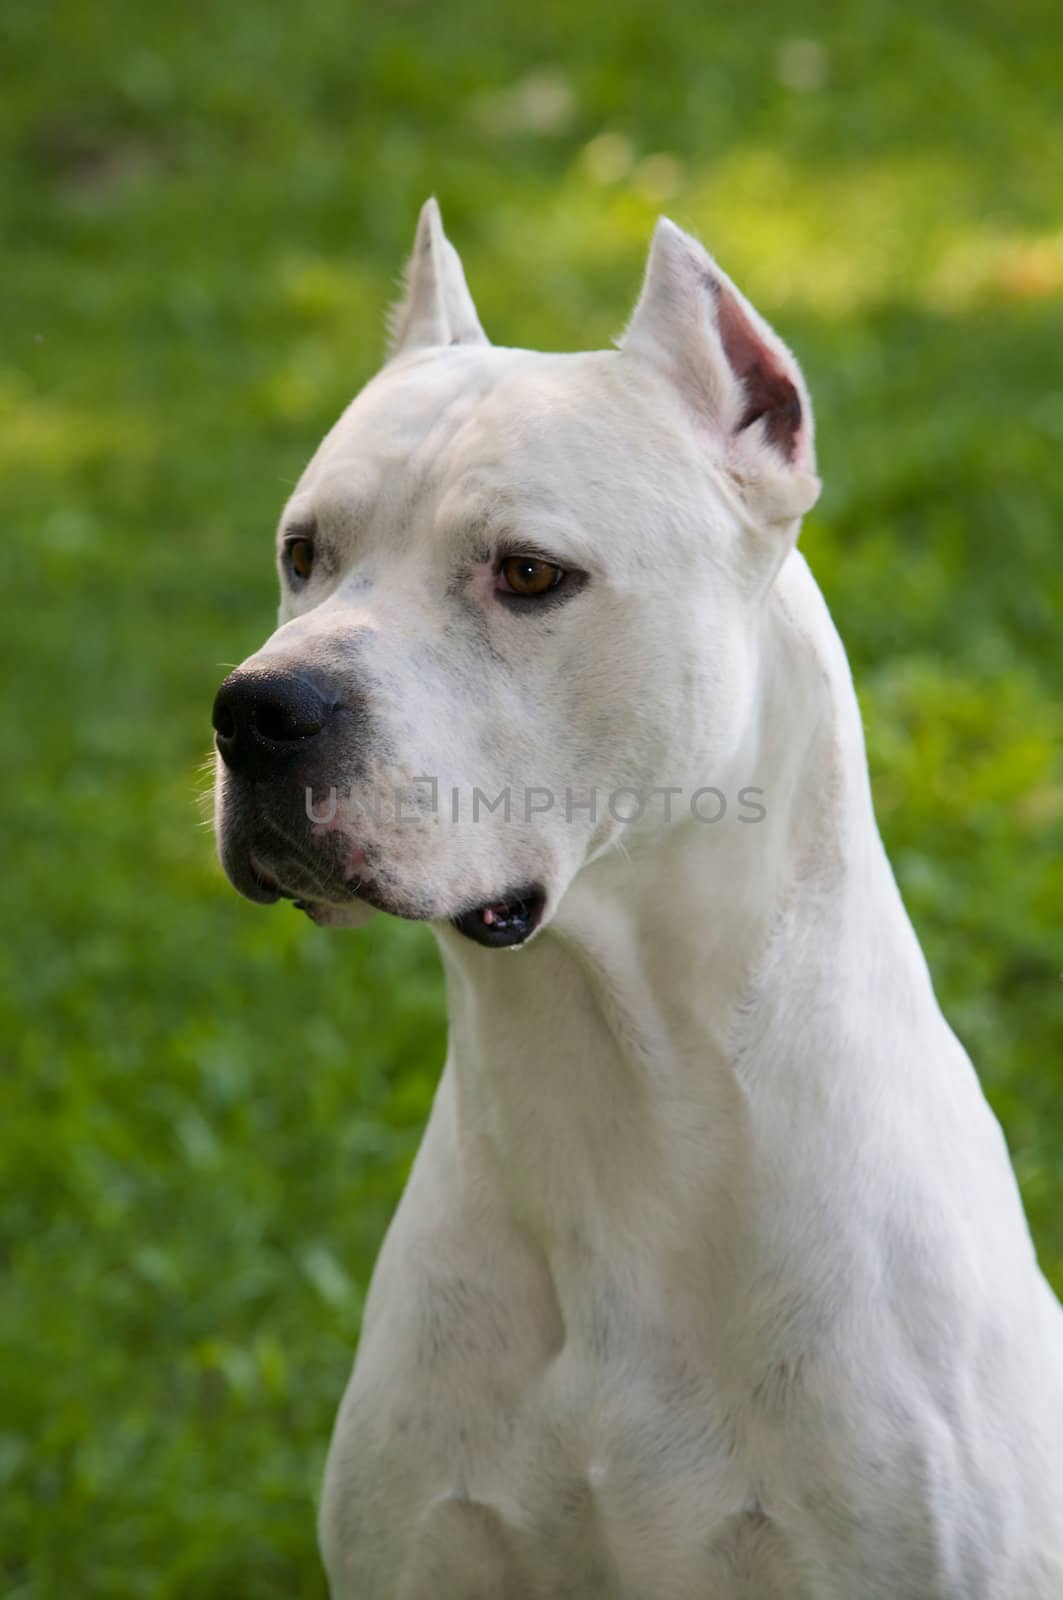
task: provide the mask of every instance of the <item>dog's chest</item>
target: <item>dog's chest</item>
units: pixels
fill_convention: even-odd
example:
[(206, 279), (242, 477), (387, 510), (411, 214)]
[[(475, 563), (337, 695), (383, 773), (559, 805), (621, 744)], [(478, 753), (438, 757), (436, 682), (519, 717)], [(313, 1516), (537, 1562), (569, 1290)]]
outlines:
[(507, 1600), (548, 1600), (600, 1596), (615, 1600), (682, 1600), (712, 1594), (715, 1600), (798, 1600), (803, 1595), (789, 1550), (740, 1462), (725, 1407), (714, 1401), (679, 1350), (614, 1328), (611, 1347), (574, 1339), (555, 1353), (529, 1345), (486, 1362), (483, 1348), (465, 1360), (458, 1345), (385, 1387), (373, 1374), (382, 1352), (366, 1350), (344, 1404), (330, 1465), (322, 1529), (336, 1598), (428, 1600), (505, 1596)]

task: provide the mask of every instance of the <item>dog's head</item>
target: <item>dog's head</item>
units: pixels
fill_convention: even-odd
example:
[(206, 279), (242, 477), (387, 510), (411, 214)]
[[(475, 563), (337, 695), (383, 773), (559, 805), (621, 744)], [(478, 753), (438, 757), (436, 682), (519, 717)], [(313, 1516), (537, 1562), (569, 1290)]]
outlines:
[(421, 217), (390, 358), (323, 441), (282, 514), (277, 542), (282, 597), (278, 630), (220, 686), (213, 713), (218, 748), (216, 810), (221, 859), (236, 888), (257, 902), (292, 897), (320, 922), (357, 922), (371, 906), (405, 917), (448, 920), (484, 945), (519, 945), (550, 915), (583, 863), (660, 821), (647, 796), (708, 781), (733, 752), (750, 698), (759, 608), (816, 494), (810, 405), (795, 360), (696, 241), (662, 219), (655, 234), (641, 297), (618, 350), (556, 356), (490, 346), (482, 330), (458, 259), (431, 200)]

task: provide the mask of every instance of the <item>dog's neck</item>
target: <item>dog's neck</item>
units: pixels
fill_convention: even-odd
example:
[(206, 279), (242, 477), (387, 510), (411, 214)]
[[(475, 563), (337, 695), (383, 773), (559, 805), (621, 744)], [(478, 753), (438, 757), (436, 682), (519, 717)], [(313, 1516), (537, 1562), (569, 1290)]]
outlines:
[(690, 1238), (692, 1219), (738, 1206), (764, 1160), (777, 1176), (798, 1122), (809, 1121), (804, 1157), (839, 1146), (827, 1106), (853, 1117), (860, 1090), (859, 995), (842, 1012), (846, 1041), (837, 1038), (837, 990), (874, 969), (883, 992), (901, 1006), (934, 1007), (922, 960), (874, 826), (858, 710), (841, 644), (803, 560), (790, 557), (765, 615), (756, 711), (730, 771), (704, 777), (731, 798), (746, 784), (762, 788), (765, 817), (756, 823), (679, 821), (652, 846), (607, 855), (582, 870), (545, 933), (515, 955), (483, 950), (444, 935), (453, 1046), (444, 1087), (465, 1164), (482, 1174), (551, 1258), (579, 1239), (592, 1255), (607, 1235), (639, 1241), (658, 1256)]

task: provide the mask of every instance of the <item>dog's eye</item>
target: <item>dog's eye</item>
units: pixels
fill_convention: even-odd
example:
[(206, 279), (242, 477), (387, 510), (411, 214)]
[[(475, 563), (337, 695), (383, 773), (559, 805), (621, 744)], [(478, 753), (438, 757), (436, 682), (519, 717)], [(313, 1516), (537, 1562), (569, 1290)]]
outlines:
[(289, 569), (294, 579), (299, 582), (305, 582), (311, 575), (314, 563), (314, 547), (312, 541), (302, 536), (289, 541), (285, 547), (285, 555)]
[(566, 576), (565, 569), (537, 557), (518, 555), (503, 559), (498, 574), (498, 586), (501, 592), (532, 598), (541, 596), (556, 588)]

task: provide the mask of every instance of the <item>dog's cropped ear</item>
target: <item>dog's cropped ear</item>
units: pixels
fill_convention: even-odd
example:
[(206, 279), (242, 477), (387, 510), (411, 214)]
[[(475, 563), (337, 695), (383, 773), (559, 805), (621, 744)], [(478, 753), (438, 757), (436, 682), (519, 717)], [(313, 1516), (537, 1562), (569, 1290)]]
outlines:
[(436, 199), (430, 198), (421, 209), (412, 254), (407, 268), (405, 296), (392, 312), (389, 324), (389, 356), (393, 357), (416, 349), (459, 344), (485, 344), (489, 343), (481, 326), (467, 285), (459, 256), (444, 234), (440, 211)]
[(812, 411), (802, 375), (791, 353), (699, 243), (663, 217), (654, 233), (641, 296), (620, 344), (621, 350), (645, 358), (672, 379), (698, 422), (720, 440), (724, 462), (751, 508), (765, 523), (790, 523), (805, 513), (818, 499), (820, 484), (815, 472)]

